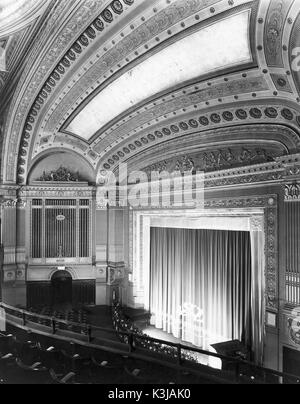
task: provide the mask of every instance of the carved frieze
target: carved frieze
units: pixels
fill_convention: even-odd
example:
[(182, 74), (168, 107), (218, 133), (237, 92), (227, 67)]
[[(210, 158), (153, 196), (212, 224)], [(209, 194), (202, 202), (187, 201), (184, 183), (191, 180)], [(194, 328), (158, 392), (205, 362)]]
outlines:
[[(239, 125), (245, 122), (241, 115), (242, 110), (245, 114), (245, 119), (248, 119), (253, 125), (253, 120), (257, 121), (269, 119), (273, 121), (279, 117), (286, 120), (290, 123), (297, 115), (297, 111), (286, 108), (278, 108), (274, 105), (273, 107), (247, 108), (238, 110), (232, 109), (232, 111), (226, 110), (222, 110), (217, 113), (211, 114), (208, 113), (200, 117), (196, 115), (193, 119), (186, 119), (153, 131), (153, 133), (143, 131), (139, 132), (139, 137), (136, 136), (130, 140), (132, 141), (127, 143), (123, 142), (123, 147), (120, 146), (112, 151), (109, 149), (110, 156), (103, 164), (103, 169), (108, 170), (137, 153), (139, 153), (154, 145), (179, 137), (188, 136), (192, 133), (200, 133), (218, 125), (224, 128), (228, 123), (229, 114), (232, 118), (232, 124)], [(296, 133), (291, 133), (297, 148), (300, 150), (299, 137)], [(245, 151), (241, 159), (246, 161), (253, 158)], [(95, 148), (102, 157), (106, 151), (102, 149), (102, 151), (96, 146)], [(220, 118), (219, 123), (213, 122), (217, 120), (217, 116)], [(223, 129), (224, 133), (228, 134), (227, 130)], [(283, 127), (282, 133), (286, 132)], [(276, 130), (278, 133), (278, 126)]]
[(175, 158), (154, 164), (146, 168), (145, 171), (150, 176), (152, 172), (158, 172), (167, 171), (171, 173), (176, 172), (184, 173), (185, 172), (202, 172), (219, 171), (217, 170), (238, 166), (243, 166), (251, 164), (256, 164), (273, 161), (276, 156), (276, 152), (269, 152), (264, 149), (252, 146), (252, 147), (229, 148), (216, 151), (211, 150), (196, 154), (188, 155), (179, 158)]
[(80, 186), (77, 182), (75, 186), (70, 186), (70, 183), (61, 183), (62, 185), (61, 187), (52, 185), (46, 186), (41, 182), (38, 186), (32, 186), (24, 187), (22, 194), (22, 199), (31, 198), (42, 198), (46, 197), (53, 198), (93, 198), (96, 194), (96, 190), (94, 187)]
[(266, 40), (265, 51), (267, 63), (272, 66), (283, 67), (282, 50), (282, 43), (283, 31), (286, 18), (291, 2), (291, 0), (275, 0), (270, 3), (265, 28), (265, 36)]

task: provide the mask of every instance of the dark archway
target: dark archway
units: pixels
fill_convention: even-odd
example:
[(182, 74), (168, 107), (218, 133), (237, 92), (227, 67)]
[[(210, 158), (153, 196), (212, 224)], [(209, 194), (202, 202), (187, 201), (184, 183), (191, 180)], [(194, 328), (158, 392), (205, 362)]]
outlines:
[(56, 271), (52, 277), (51, 282), (51, 286), (52, 304), (53, 306), (58, 305), (64, 305), (68, 304), (72, 305), (73, 293), (73, 282), (72, 277), (69, 272), (65, 271)]

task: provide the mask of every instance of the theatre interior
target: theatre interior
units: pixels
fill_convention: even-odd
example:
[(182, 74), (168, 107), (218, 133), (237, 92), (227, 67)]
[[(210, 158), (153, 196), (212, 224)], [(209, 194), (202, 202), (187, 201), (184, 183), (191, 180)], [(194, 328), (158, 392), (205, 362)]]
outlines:
[(0, 384), (295, 384), (300, 383), (300, 0), (0, 0), (0, 218), (1, 222), (0, 275)]

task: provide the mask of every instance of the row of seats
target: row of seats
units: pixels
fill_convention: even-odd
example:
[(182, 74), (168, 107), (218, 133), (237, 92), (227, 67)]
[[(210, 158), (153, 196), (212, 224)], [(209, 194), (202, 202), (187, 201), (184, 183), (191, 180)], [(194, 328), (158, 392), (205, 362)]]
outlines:
[(29, 311), (38, 315), (37, 317), (32, 316), (31, 320), (45, 326), (50, 327), (52, 326), (52, 321), (47, 319), (43, 319), (38, 317), (39, 315), (52, 318), (59, 320), (65, 321), (69, 323), (80, 324), (80, 326), (72, 325), (67, 325), (62, 323), (56, 322), (56, 328), (58, 329), (71, 331), (73, 332), (87, 335), (88, 315), (87, 311), (83, 309), (62, 309), (58, 310), (51, 307), (33, 307), (29, 309)]
[[(38, 341), (30, 334), (26, 339), (10, 334), (0, 334), (0, 377), (3, 383), (15, 384), (16, 377), (27, 383), (40, 384), (47, 384), (51, 383), (58, 384), (130, 384), (169, 383), (175, 383), (177, 375), (175, 371), (161, 366), (134, 359), (129, 357), (79, 346), (72, 343), (58, 343), (50, 347), (47, 341)], [(190, 382), (192, 376), (182, 374), (182, 382)], [(199, 379), (194, 381), (199, 384)]]

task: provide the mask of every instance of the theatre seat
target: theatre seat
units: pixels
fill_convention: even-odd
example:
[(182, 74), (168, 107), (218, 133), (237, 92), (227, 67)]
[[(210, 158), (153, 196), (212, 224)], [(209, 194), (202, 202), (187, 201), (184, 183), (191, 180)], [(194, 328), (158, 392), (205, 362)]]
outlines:
[(63, 376), (64, 375), (60, 375), (56, 374), (54, 370), (52, 369), (51, 368), (49, 372), (52, 379), (55, 384), (60, 384), (64, 385), (69, 384), (74, 384), (74, 379), (76, 375), (74, 372), (71, 372)]

